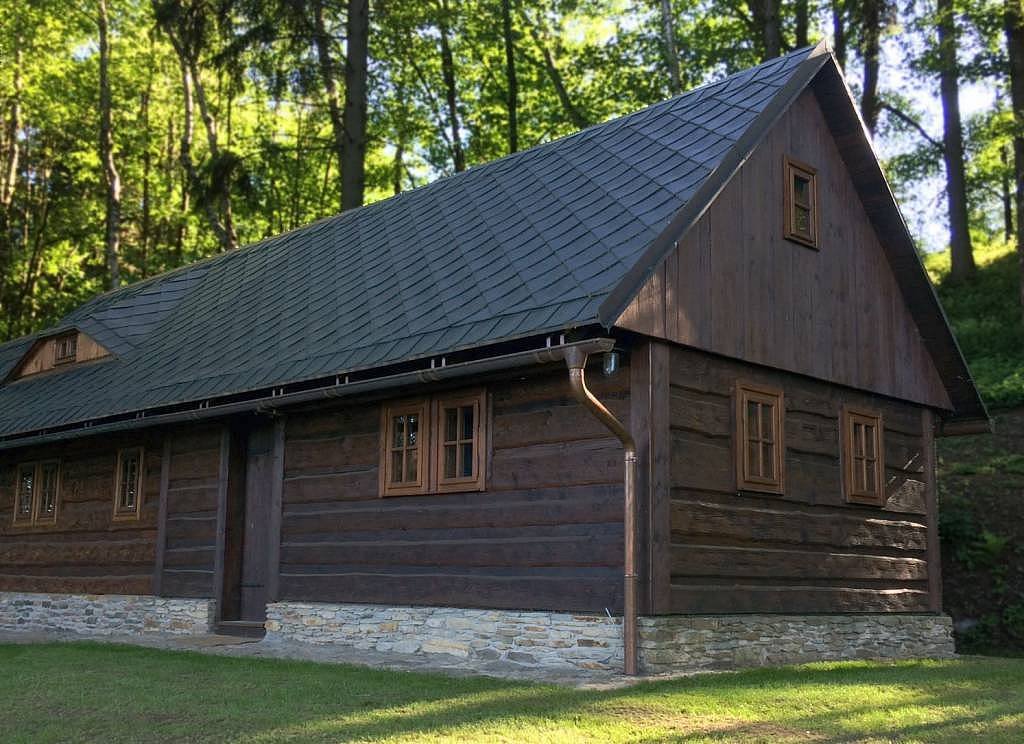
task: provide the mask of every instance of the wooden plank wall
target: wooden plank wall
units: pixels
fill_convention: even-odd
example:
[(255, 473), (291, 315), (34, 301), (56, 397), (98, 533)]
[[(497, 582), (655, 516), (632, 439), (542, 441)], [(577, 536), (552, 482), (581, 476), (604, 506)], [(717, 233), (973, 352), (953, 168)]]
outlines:
[[(0, 454), (0, 591), (85, 593), (147, 594), (151, 592), (159, 503), (162, 450), (159, 437), (150, 432), (133, 435), (86, 439)], [(12, 526), (18, 462), (60, 458), (62, 483), (56, 525)], [(139, 521), (112, 521), (118, 447), (136, 446), (145, 445), (143, 502)]]
[[(380, 408), (375, 404), (289, 414), (286, 422), (279, 592), (283, 599), (561, 610), (620, 611), (622, 598), (622, 451), (620, 443), (572, 398), (564, 369), (493, 383), (488, 386), (492, 421), (488, 487), (486, 492), (378, 498)], [(624, 367), (613, 378), (603, 378), (599, 369), (590, 373), (595, 391), (623, 420), (629, 417), (629, 369)]]
[[(896, 281), (890, 265), (813, 93), (808, 90), (791, 106), (709, 208), (655, 272), (617, 322), (620, 327), (711, 352), (939, 408), (950, 408), (950, 400)], [(816, 168), (820, 234), (820, 251), (784, 239), (784, 158), (787, 154)]]
[[(929, 512), (926, 481), (930, 436), (925, 436), (921, 408), (803, 378), (739, 363), (692, 350), (672, 348), (670, 365), (671, 509), (671, 613), (929, 611), (929, 555), (937, 557), (935, 509)], [(736, 378), (782, 388), (785, 394), (786, 492), (783, 496), (737, 492), (733, 448), (734, 417), (733, 388)], [(840, 409), (845, 403), (882, 410), (888, 496), (883, 508), (847, 504), (842, 494), (838, 426)]]
[(218, 506), (220, 491), (222, 427), (207, 426), (168, 431), (170, 458), (168, 470), (165, 537), (160, 585), (161, 595), (171, 597), (215, 597), (215, 571), (218, 541)]

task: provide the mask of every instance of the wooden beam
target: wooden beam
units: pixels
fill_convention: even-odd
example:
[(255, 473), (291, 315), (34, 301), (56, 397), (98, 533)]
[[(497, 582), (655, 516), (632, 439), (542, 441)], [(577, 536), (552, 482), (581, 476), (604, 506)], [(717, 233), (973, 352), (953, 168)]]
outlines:
[(170, 476), (172, 434), (165, 433), (163, 443), (161, 462), (161, 469), (157, 525), (156, 548), (152, 586), (153, 595), (162, 596), (163, 569), (166, 544), (166, 532), (168, 505), (168, 495)]
[(215, 603), (215, 621), (221, 620), (224, 585), (224, 559), (226, 540), (227, 501), (229, 481), (231, 446), (231, 434), (230, 425), (224, 424), (221, 429), (218, 476), (216, 544), (212, 592)]
[(282, 515), (283, 503), (284, 456), (286, 428), (286, 418), (282, 415), (274, 419), (273, 450), (271, 468), (271, 499), (268, 528), (268, 567), (267, 594), (268, 602), (277, 602), (279, 591)]
[(936, 454), (934, 437), (935, 429), (935, 417), (931, 409), (922, 409), (921, 415), (922, 425), (922, 442), (924, 461), (924, 469), (927, 535), (927, 566), (929, 610), (936, 613), (942, 613), (942, 589), (940, 544), (939, 535)]

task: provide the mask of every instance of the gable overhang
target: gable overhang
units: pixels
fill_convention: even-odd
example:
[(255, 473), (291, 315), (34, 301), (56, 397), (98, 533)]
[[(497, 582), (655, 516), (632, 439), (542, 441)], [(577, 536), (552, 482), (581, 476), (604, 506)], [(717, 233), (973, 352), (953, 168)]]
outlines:
[(813, 91), (898, 283), (901, 292), (950, 399), (952, 410), (939, 410), (938, 437), (992, 432), (992, 421), (972, 379), (965, 360), (922, 262), (913, 238), (886, 179), (861, 116), (834, 56), (824, 41), (816, 46), (712, 173), (608, 295), (598, 310), (598, 320), (606, 329), (612, 329), (632, 301), (680, 241), (700, 219), (785, 112), (808, 87)]

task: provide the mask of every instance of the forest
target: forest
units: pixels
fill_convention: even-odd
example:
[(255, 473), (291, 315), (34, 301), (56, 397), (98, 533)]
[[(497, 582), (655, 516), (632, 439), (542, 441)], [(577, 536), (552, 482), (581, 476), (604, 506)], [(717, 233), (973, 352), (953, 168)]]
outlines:
[[(942, 230), (938, 249), (950, 249), (950, 282), (970, 282), (976, 273), (975, 247), (995, 243), (1016, 246), (1024, 268), (1024, 17), (1021, 0), (397, 0), (3, 0), (0, 4), (0, 342), (44, 327), (96, 294), (393, 194), (584, 128), (827, 37), (848, 79), (898, 196)], [(914, 200), (931, 183), (938, 197)], [(1017, 294), (1024, 307), (1023, 270)], [(974, 105), (962, 110), (967, 90)]]

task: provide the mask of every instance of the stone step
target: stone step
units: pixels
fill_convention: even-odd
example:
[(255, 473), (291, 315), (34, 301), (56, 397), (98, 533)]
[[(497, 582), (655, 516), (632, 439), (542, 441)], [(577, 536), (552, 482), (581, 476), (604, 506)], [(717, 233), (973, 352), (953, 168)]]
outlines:
[(231, 620), (233, 621), (222, 621), (216, 624), (216, 633), (225, 635), (239, 636), (257, 638), (262, 638), (265, 634), (264, 622), (259, 621)]

